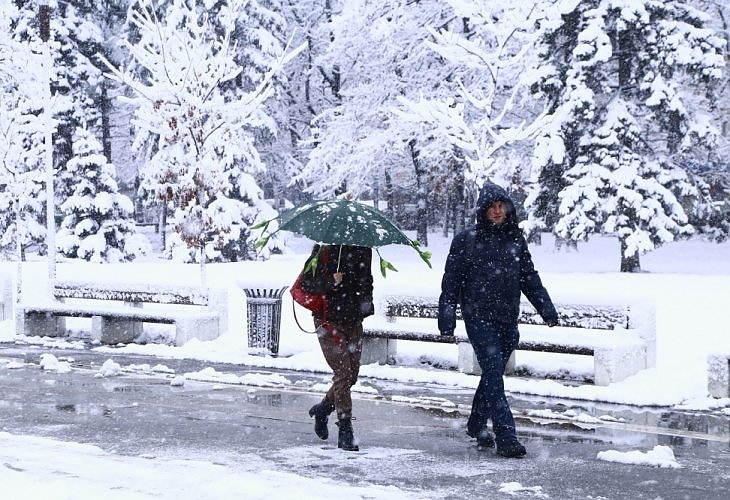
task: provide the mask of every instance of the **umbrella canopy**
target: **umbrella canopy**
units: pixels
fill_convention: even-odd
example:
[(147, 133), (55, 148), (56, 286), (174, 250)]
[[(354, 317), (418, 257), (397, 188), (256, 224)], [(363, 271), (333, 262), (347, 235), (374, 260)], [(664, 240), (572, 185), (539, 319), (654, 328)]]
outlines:
[(344, 200), (315, 202), (285, 212), (280, 215), (279, 229), (297, 233), (318, 242), (328, 244), (342, 244), (369, 247), (377, 247), (393, 244), (411, 245), (412, 241), (381, 212), (374, 208), (354, 201)]
[[(420, 250), (418, 241), (410, 239), (381, 212), (373, 207), (351, 200), (315, 201), (284, 212), (278, 217), (279, 229), (296, 233), (320, 243), (332, 245), (351, 245), (375, 248), (392, 244), (400, 244), (413, 247), (430, 268), (430, 252)], [(381, 272), (385, 275), (385, 269), (396, 270), (391, 264), (382, 258), (379, 253), (381, 265)], [(271, 235), (261, 237), (257, 243), (257, 247), (263, 247)], [(271, 220), (253, 227), (252, 229), (267, 228)]]

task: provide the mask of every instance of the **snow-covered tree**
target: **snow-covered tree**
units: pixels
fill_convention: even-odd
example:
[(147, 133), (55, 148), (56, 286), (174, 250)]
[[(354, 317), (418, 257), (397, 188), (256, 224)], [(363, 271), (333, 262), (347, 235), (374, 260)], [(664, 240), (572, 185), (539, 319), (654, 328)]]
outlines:
[(119, 193), (113, 165), (106, 160), (101, 143), (85, 128), (78, 128), (74, 137), (73, 150), (75, 155), (66, 163), (65, 173), (75, 180), (73, 192), (60, 207), (64, 217), (56, 237), (56, 243), (59, 253), (70, 258), (79, 258), (94, 262), (113, 262), (128, 261), (149, 252), (149, 243), (143, 235), (136, 234), (133, 217), (133, 204), (129, 198)]
[[(418, 240), (426, 244), (427, 213), (428, 195), (434, 193), (428, 177), (435, 166), (448, 162), (451, 156), (450, 145), (437, 138), (421, 133), (421, 124), (401, 119), (396, 112), (400, 98), (406, 96), (416, 99), (422, 93), (429, 95), (446, 95), (456, 87), (453, 79), (449, 84), (449, 72), (439, 61), (439, 56), (423, 44), (424, 39), (429, 36), (427, 29), (452, 22), (458, 23), (448, 5), (432, 0), (416, 3), (400, 0), (389, 0), (375, 3), (362, 0), (341, 3), (333, 15), (329, 26), (332, 42), (312, 63), (325, 82), (322, 93), (327, 100), (313, 121), (309, 159), (300, 175), (295, 177), (314, 197), (329, 197), (346, 192), (355, 197), (386, 198), (393, 209), (393, 192), (397, 187), (406, 192), (419, 192)], [(433, 141), (441, 143), (439, 147), (427, 147)]]
[(0, 250), (9, 255), (16, 251), (19, 237), (21, 251), (30, 244), (40, 244), (45, 240), (44, 209), (45, 205), (44, 188), (45, 177), (39, 163), (44, 154), (43, 137), (43, 125), (35, 114), (31, 100), (16, 88), (9, 91), (6, 87), (0, 90)]
[(685, 170), (687, 154), (699, 147), (712, 144), (717, 131), (713, 124), (708, 89), (721, 73), (724, 41), (706, 26), (708, 16), (681, 1), (567, 0), (556, 2), (555, 10), (563, 15), (547, 23), (539, 53), (541, 61), (534, 71), (533, 91), (547, 98), (551, 119), (536, 140), (533, 158), (533, 189), (527, 201), (530, 212), (528, 230), (553, 229), (558, 236), (576, 241), (594, 233), (617, 235), (621, 244), (621, 270), (631, 272), (640, 270), (640, 254), (691, 230), (687, 223), (687, 207), (704, 205), (701, 192)]
[[(91, 129), (101, 140), (107, 160), (112, 162), (112, 115), (115, 111), (112, 97), (115, 91), (115, 82), (100, 76), (107, 69), (99, 55), (103, 55), (108, 60), (118, 63), (124, 56), (119, 46), (119, 39), (126, 29), (125, 21), (127, 10), (131, 0), (67, 0), (58, 4), (58, 11), (53, 14), (65, 21), (68, 42), (66, 50), (74, 53), (68, 59), (75, 85), (80, 77), (85, 79), (85, 85), (79, 85), (77, 92), (84, 91), (83, 100), (77, 104), (78, 112), (84, 111), (78, 122)], [(72, 134), (75, 127), (71, 127)]]
[[(259, 219), (271, 219), (273, 212), (263, 199), (262, 193), (253, 176), (266, 168), (255, 145), (253, 130), (269, 125), (270, 120), (263, 110), (263, 104), (272, 93), (271, 80), (276, 72), (294, 52), (283, 54), (253, 89), (231, 93), (226, 86), (245, 69), (235, 63), (234, 16), (218, 19), (217, 25), (224, 28), (222, 33), (212, 26), (204, 7), (206, 2), (172, 0), (164, 19), (158, 18), (150, 0), (140, 0), (130, 11), (130, 21), (139, 32), (139, 41), (126, 44), (137, 66), (144, 69), (141, 79), (109, 65), (114, 77), (130, 86), (135, 96), (129, 100), (136, 106), (134, 123), (137, 128), (137, 146), (152, 140), (151, 157), (140, 173), (142, 187), (173, 207), (176, 236), (167, 244), (170, 253), (187, 260), (195, 259), (197, 251), (204, 250), (206, 259), (233, 260), (253, 258), (249, 227)], [(241, 2), (231, 1), (233, 7)]]
[(326, 68), (315, 63), (321, 54), (326, 51), (331, 42), (331, 23), (332, 1), (313, 0), (283, 1), (282, 11), (286, 20), (288, 35), (293, 39), (293, 45), (305, 44), (305, 49), (285, 67), (286, 83), (284, 90), (275, 101), (279, 106), (270, 112), (279, 125), (276, 143), (272, 145), (273, 157), (262, 183), (268, 193), (270, 185), (279, 196), (283, 195), (296, 204), (310, 200), (311, 195), (305, 191), (306, 186), (302, 180), (291, 181), (302, 172), (310, 148), (312, 131), (312, 120), (323, 110), (331, 107), (333, 96), (338, 85), (338, 72), (336, 68)]
[[(426, 243), (430, 206), (438, 201), (447, 208), (441, 218), (451, 220), (455, 228), (463, 227), (468, 199), (480, 182), (508, 168), (497, 162), (494, 154), (506, 145), (535, 133), (540, 113), (530, 109), (523, 117), (516, 113), (527, 93), (518, 76), (530, 60), (536, 21), (549, 14), (551, 2), (504, 4), (490, 2), (390, 0), (376, 3), (363, 0), (343, 3), (340, 12), (332, 18), (332, 43), (315, 62), (327, 74), (339, 75), (331, 105), (319, 113), (313, 123), (312, 150), (303, 172), (294, 179), (304, 182), (314, 196), (330, 197), (344, 190), (357, 197), (364, 195), (378, 199), (383, 189), (390, 203), (394, 184), (411, 195), (417, 206), (416, 228), (419, 241)], [(503, 175), (511, 180), (512, 171)]]
[[(455, 153), (457, 161), (442, 162), (457, 169), (443, 168), (440, 174), (445, 178), (462, 178), (462, 185), (480, 185), (487, 179), (509, 182), (514, 178), (516, 165), (506, 157), (500, 157), (500, 151), (534, 135), (542, 123), (542, 116), (534, 103), (529, 103), (527, 88), (521, 75), (533, 58), (532, 49), (543, 21), (553, 15), (553, 1), (508, 4), (484, 1), (474, 2), (454, 0), (448, 2), (459, 22), (430, 30), (431, 35), (426, 43), (431, 49), (449, 63), (449, 73), (455, 84), (446, 96), (423, 96), (420, 100), (402, 99), (404, 117), (422, 122), (426, 135), (442, 138)], [(434, 140), (433, 146), (444, 148)]]
[(14, 253), (19, 247), (21, 255), (17, 258), (24, 258), (24, 249), (30, 245), (37, 245), (42, 248), (45, 243), (45, 178), (43, 166), (45, 155), (44, 136), (45, 124), (43, 116), (44, 94), (43, 85), (47, 85), (48, 75), (44, 73), (41, 61), (40, 39), (36, 36), (27, 36), (25, 24), (29, 14), (13, 4), (4, 6), (0, 18), (0, 248), (7, 253)]
[[(225, 0), (216, 0), (205, 5), (209, 13), (217, 13), (210, 18), (217, 32), (223, 34), (229, 19), (233, 20), (236, 45), (233, 54), (233, 62), (244, 69), (236, 77), (221, 86), (234, 98), (242, 91), (251, 91), (265, 79), (285, 51), (285, 47), (295, 33), (301, 44), (302, 36), (289, 27), (293, 7), (280, 0), (249, 0), (245, 2), (229, 2)], [(263, 126), (253, 127), (248, 131), (255, 137), (255, 147), (267, 168), (256, 173), (255, 178), (267, 198), (277, 198), (280, 205), (285, 197), (284, 189), (291, 177), (291, 172), (301, 170), (301, 163), (296, 151), (296, 140), (292, 135), (296, 113), (292, 92), (295, 85), (290, 79), (295, 59), (270, 79), (271, 97), (263, 103), (264, 114), (269, 118)]]

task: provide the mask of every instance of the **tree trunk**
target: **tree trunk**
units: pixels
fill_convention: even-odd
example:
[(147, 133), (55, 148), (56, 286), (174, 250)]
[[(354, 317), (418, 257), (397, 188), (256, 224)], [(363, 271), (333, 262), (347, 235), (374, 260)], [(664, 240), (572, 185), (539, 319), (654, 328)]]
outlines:
[(165, 198), (161, 204), (161, 209), (159, 219), (159, 228), (162, 250), (164, 251), (166, 247), (166, 236), (167, 214), (167, 202)]
[(111, 134), (110, 127), (110, 114), (113, 107), (108, 95), (108, 84), (106, 79), (102, 79), (100, 83), (101, 89), (100, 103), (101, 119), (101, 125), (103, 153), (109, 163), (113, 163), (112, 156)]
[(640, 261), (640, 257), (638, 251), (635, 252), (631, 255), (626, 256), (626, 251), (628, 247), (625, 238), (620, 238), (620, 247), (621, 255), (620, 272), (629, 272), (633, 273), (641, 271)]
[(427, 183), (426, 174), (421, 165), (415, 145), (415, 140), (410, 140), (409, 147), (416, 176), (417, 188), (416, 198), (417, 210), (416, 238), (422, 246), (428, 246), (428, 220)]
[(391, 176), (389, 170), (386, 169), (384, 173), (385, 183), (385, 187), (386, 191), (385, 195), (387, 203), (387, 210), (386, 212), (391, 221), (396, 222), (396, 217), (394, 206), (394, 200), (393, 185)]
[(557, 250), (561, 250), (564, 248), (567, 250), (573, 250), (577, 251), (577, 242), (574, 240), (563, 238), (556, 235), (555, 238), (555, 247)]
[(456, 215), (456, 211), (452, 201), (452, 196), (450, 195), (446, 197), (444, 204), (444, 212), (445, 216), (443, 221), (442, 230), (442, 236), (447, 239), (449, 232), (449, 228), (452, 223), (452, 217)]
[(455, 235), (463, 231), (466, 227), (467, 210), (465, 192), (465, 182), (463, 173), (463, 169), (459, 168), (456, 164), (453, 173), (455, 177), (454, 196), (453, 208), (454, 212), (454, 235)]

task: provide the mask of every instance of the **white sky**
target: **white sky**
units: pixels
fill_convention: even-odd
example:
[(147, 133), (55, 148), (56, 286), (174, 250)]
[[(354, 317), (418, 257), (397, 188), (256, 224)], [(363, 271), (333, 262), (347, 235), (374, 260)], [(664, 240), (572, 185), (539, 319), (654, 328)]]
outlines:
[[(651, 301), (657, 308), (657, 366), (604, 388), (591, 385), (567, 386), (551, 380), (506, 377), (506, 391), (636, 405), (653, 405), (703, 409), (730, 406), (730, 399), (714, 399), (707, 396), (706, 355), (713, 350), (730, 350), (730, 339), (725, 312), (730, 294), (730, 243), (718, 245), (695, 240), (670, 244), (642, 257), (643, 274), (616, 273), (619, 263), (617, 241), (600, 237), (579, 246), (579, 252), (564, 253), (553, 250), (551, 236), (541, 246), (531, 245), (533, 259), (555, 303), (580, 297), (592, 301)], [(46, 498), (150, 498), (165, 485), (163, 498), (194, 498), (184, 491), (211, 492), (207, 497), (227, 498), (210, 490), (216, 484), (226, 484), (226, 492), (236, 492), (235, 484), (244, 484), (254, 493), (248, 498), (323, 497), (330, 491), (338, 498), (359, 498), (366, 492), (319, 479), (312, 479), (261, 468), (265, 473), (234, 470), (213, 463), (111, 455), (93, 446), (0, 433), (0, 461), (13, 466), (0, 468), (2, 491), (18, 493), (7, 497)], [(173, 358), (182, 357), (268, 367), (329, 372), (314, 336), (300, 332), (294, 322), (288, 292), (284, 298), (279, 358), (251, 355), (247, 352), (243, 294), (238, 290), (238, 285), (275, 287), (292, 284), (311, 246), (307, 240), (292, 239), (292, 253), (273, 257), (270, 261), (207, 265), (205, 276), (210, 285), (231, 287), (229, 331), (215, 342), (192, 341), (181, 347), (162, 345), (131, 345), (114, 351)], [(385, 294), (437, 295), (449, 240), (431, 234), (434, 269), (429, 270), (409, 247), (385, 246), (380, 252), (400, 270), (382, 279), (374, 261), (376, 305)], [(151, 257), (142, 262), (102, 266), (83, 263), (58, 262), (58, 279), (124, 281), (195, 285), (201, 282), (199, 265), (182, 265)], [(416, 359), (422, 355), (456, 365), (456, 346), (400, 343), (397, 366), (363, 365), (360, 375), (405, 382), (418, 381), (470, 388), (476, 387), (477, 377), (450, 371), (421, 368)], [(555, 371), (561, 368), (578, 374), (591, 373), (592, 364), (569, 357), (519, 353), (518, 362), (538, 373)], [(669, 448), (620, 453), (612, 449), (596, 458), (645, 466), (680, 467)], [(22, 276), (25, 300), (42, 298), (48, 273), (44, 260), (25, 264)], [(265, 375), (241, 377), (208, 369), (184, 377), (205, 381), (270, 386), (278, 382)], [(72, 341), (17, 337), (12, 320), (0, 322), (0, 340), (75, 346)], [(376, 498), (398, 498), (405, 494), (394, 488), (384, 488)], [(63, 370), (68, 368), (53, 358), (45, 358), (45, 369)], [(96, 376), (114, 376), (121, 371), (110, 362)], [(16, 263), (2, 262), (0, 271), (12, 276), (16, 273)], [(588, 417), (567, 413), (550, 416), (572, 420)], [(89, 330), (81, 319), (71, 325), (77, 331)], [(520, 491), (521, 485), (502, 484), (503, 491)], [(299, 320), (311, 326), (307, 312), (299, 309)], [(14, 368), (11, 362), (0, 359), (0, 370)], [(153, 334), (170, 335), (163, 327), (155, 327)], [(271, 481), (271, 476), (287, 476), (285, 481)], [(137, 482), (133, 492), (129, 485), (132, 474)], [(150, 358), (150, 366), (165, 360)], [(53, 470), (69, 472), (63, 475), (53, 474)], [(104, 475), (93, 472), (103, 467)]]

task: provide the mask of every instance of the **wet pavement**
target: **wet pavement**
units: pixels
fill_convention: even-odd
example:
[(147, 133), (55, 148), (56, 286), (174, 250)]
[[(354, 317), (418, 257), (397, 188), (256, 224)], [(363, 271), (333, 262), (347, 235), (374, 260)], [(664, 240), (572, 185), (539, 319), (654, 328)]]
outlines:
[[(509, 498), (508, 490), (520, 498), (597, 499), (651, 498), (678, 499), (726, 499), (730, 490), (730, 417), (719, 411), (692, 412), (518, 396), (510, 398), (516, 416), (519, 436), (529, 451), (524, 459), (503, 459), (492, 450), (481, 450), (463, 432), (472, 390), (424, 384), (408, 384), (369, 379), (362, 380), (363, 390), (355, 394), (355, 429), (362, 451), (346, 452), (336, 449), (336, 427), (330, 423), (330, 439), (322, 442), (315, 436), (306, 410), (320, 399), (329, 374), (261, 369), (228, 364), (20, 346), (0, 344), (0, 429), (5, 432), (93, 444), (116, 454), (206, 460), (247, 470), (259, 466), (359, 485), (393, 485), (417, 498)], [(674, 469), (615, 463), (596, 459), (600, 451), (650, 450), (657, 445), (670, 445), (681, 468)], [(182, 388), (171, 385), (172, 373), (151, 372), (148, 366), (163, 364), (176, 374), (196, 372), (211, 366), (219, 373), (246, 375), (258, 386), (187, 380)], [(72, 362), (69, 374), (40, 369), (40, 354), (48, 352)], [(120, 375), (99, 378), (99, 367), (110, 358), (128, 369)]]

